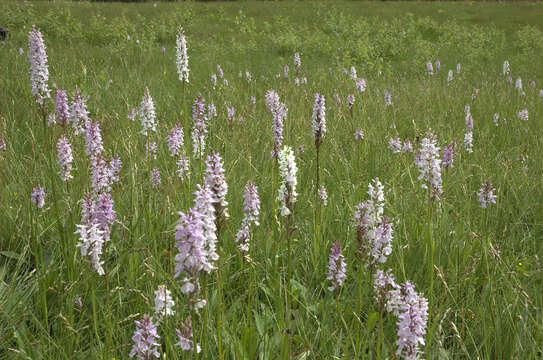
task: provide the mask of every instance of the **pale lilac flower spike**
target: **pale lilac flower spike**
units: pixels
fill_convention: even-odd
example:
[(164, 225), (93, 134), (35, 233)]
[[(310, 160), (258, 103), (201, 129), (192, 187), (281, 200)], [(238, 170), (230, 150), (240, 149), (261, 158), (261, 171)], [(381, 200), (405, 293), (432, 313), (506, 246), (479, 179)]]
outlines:
[(142, 127), (141, 134), (148, 135), (148, 131), (156, 132), (156, 119), (155, 108), (154, 103), (150, 95), (148, 87), (147, 89), (146, 87), (144, 95), (141, 102), (139, 112), (139, 116)]
[(58, 162), (61, 168), (59, 174), (63, 182), (73, 178), (71, 174), (72, 164), (73, 159), (71, 146), (67, 138), (63, 135), (58, 141), (57, 146), (57, 150)]
[(454, 151), (453, 144), (451, 143), (443, 148), (443, 157), (442, 155), (443, 160), (442, 164), (444, 169), (446, 169), (453, 166), (454, 156)]
[(363, 130), (359, 128), (357, 128), (354, 135), (356, 141), (357, 140), (363, 140), (364, 136)]
[(428, 75), (433, 75), (434, 73), (433, 66), (432, 62), (428, 61), (426, 64), (427, 71)]
[(168, 148), (172, 157), (180, 154), (180, 150), (184, 147), (184, 134), (183, 129), (178, 122), (174, 128), (172, 128), (168, 135), (167, 140)]
[(326, 206), (327, 205), (328, 195), (325, 187), (323, 186), (321, 186), (318, 191), (319, 200), (321, 201), (324, 206)]
[(65, 90), (58, 89), (56, 93), (56, 106), (55, 111), (58, 122), (61, 126), (65, 126), (68, 122), (69, 118), (69, 114), (68, 99)]
[(171, 296), (171, 292), (167, 289), (165, 285), (159, 285), (157, 290), (154, 292), (155, 296), (155, 305), (154, 309), (156, 317), (159, 323), (165, 316), (171, 316), (175, 314), (173, 307), (175, 304)]
[(356, 81), (356, 86), (359, 92), (364, 92), (366, 89), (366, 80), (363, 78), (357, 78)]
[(387, 90), (384, 97), (385, 102), (386, 106), (390, 106), (392, 104), (391, 101), (391, 91), (389, 90)]
[(427, 136), (422, 141), (420, 150), (415, 155), (415, 164), (419, 170), (419, 174), (418, 179), (425, 181), (422, 185), (423, 188), (429, 188), (431, 197), (439, 200), (442, 193), (441, 162), (439, 155), (440, 148), (436, 146), (436, 138), (433, 133), (429, 132)]
[(277, 200), (279, 201), (279, 209), (282, 216), (287, 216), (291, 214), (293, 204), (296, 200), (297, 194), (296, 190), (297, 180), (296, 176), (298, 169), (295, 161), (295, 157), (292, 148), (285, 145), (279, 154), (279, 169), (281, 177), (281, 183)]
[(179, 341), (175, 345), (180, 347), (183, 351), (192, 351), (196, 350), (196, 353), (200, 353), (201, 349), (199, 344), (197, 344), (195, 349), (194, 343), (192, 339), (193, 333), (190, 315), (186, 320), (181, 322), (181, 329), (183, 330), (176, 329), (176, 333), (178, 337)]
[(44, 206), (45, 192), (43, 187), (39, 184), (34, 188), (31, 194), (31, 200), (38, 208), (42, 208)]
[(160, 172), (158, 168), (155, 167), (151, 169), (150, 174), (150, 179), (152, 187), (154, 188), (158, 187), (161, 183), (161, 177)]
[(496, 203), (496, 201), (497, 195), (493, 193), (496, 191), (495, 189), (490, 182), (491, 181), (485, 181), (487, 182), (483, 183), (477, 195), (482, 208), (487, 208), (488, 203)]
[(225, 178), (225, 174), (221, 157), (217, 152), (213, 152), (213, 154), (207, 157), (205, 173), (205, 186), (209, 188), (213, 194), (212, 198), (216, 213), (217, 219), (223, 220), (229, 217), (227, 206), (226, 196), (228, 188)]
[(135, 321), (136, 329), (132, 338), (134, 344), (128, 357), (136, 357), (141, 360), (150, 360), (152, 357), (159, 358), (160, 356), (158, 349), (160, 345), (157, 341), (160, 337), (157, 332), (157, 328), (148, 314), (144, 314), (141, 321)]
[(271, 152), (271, 157), (278, 157), (282, 143), (283, 137), (283, 122), (286, 118), (288, 110), (287, 106), (279, 101), (279, 95), (273, 90), (267, 90), (265, 97), (266, 106), (271, 113), (273, 118), (273, 131), (274, 141), (273, 148)]
[(235, 240), (238, 244), (238, 248), (243, 252), (248, 252), (249, 248), (249, 241), (251, 233), (251, 225), (253, 224), (259, 226), (260, 201), (257, 187), (250, 181), (248, 181), (245, 187), (244, 196), (244, 217), (242, 221), (240, 230), (238, 230)]
[(29, 53), (28, 53), (30, 64), (30, 76), (32, 92), (32, 95), (35, 96), (38, 104), (43, 105), (45, 101), (45, 99), (50, 97), (50, 92), (47, 83), (49, 78), (49, 74), (47, 62), (47, 57), (45, 45), (40, 30), (33, 25), (29, 35)]
[(294, 55), (294, 64), (297, 69), (299, 69), (301, 66), (301, 62), (300, 53), (298, 52), (297, 51)]
[(205, 148), (206, 147), (205, 140), (206, 134), (208, 133), (207, 124), (207, 120), (208, 120), (206, 112), (205, 100), (200, 93), (198, 94), (194, 101), (192, 108), (193, 126), (192, 132), (191, 134), (193, 150), (193, 156), (198, 159), (204, 156)]
[(179, 77), (179, 81), (189, 83), (189, 71), (188, 62), (189, 58), (187, 54), (187, 44), (183, 29), (180, 25), (177, 30), (176, 43), (176, 58), (177, 70)]
[(83, 124), (89, 119), (86, 104), (84, 99), (81, 95), (79, 90), (76, 86), (73, 96), (72, 102), (70, 106), (69, 113), (69, 119), (76, 135), (81, 133), (84, 131)]
[(422, 293), (418, 293), (414, 290), (414, 286), (411, 282), (407, 281), (401, 287), (403, 291), (403, 298), (401, 304), (399, 304), (399, 311), (397, 324), (397, 350), (396, 354), (405, 359), (412, 360), (418, 359), (421, 352), (419, 346), (424, 346), (428, 316), (428, 300), (424, 297)]
[(346, 277), (346, 264), (342, 253), (340, 244), (338, 239), (338, 241), (334, 242), (330, 250), (329, 261), (328, 273), (327, 280), (331, 280), (331, 284), (328, 288), (328, 290), (333, 291), (337, 291), (342, 285)]
[(313, 135), (315, 139), (315, 146), (318, 148), (326, 132), (325, 103), (325, 99), (324, 95), (317, 93), (316, 92), (315, 97), (312, 121), (312, 127)]

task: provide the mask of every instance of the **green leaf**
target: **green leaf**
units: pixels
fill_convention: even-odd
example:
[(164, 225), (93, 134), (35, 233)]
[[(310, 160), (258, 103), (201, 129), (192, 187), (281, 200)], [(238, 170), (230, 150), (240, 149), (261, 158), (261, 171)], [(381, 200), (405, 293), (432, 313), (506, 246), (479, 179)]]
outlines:
[(2, 255), (6, 257), (18, 260), (20, 256), (20, 255), (14, 252), (10, 251), (0, 251), (0, 255)]

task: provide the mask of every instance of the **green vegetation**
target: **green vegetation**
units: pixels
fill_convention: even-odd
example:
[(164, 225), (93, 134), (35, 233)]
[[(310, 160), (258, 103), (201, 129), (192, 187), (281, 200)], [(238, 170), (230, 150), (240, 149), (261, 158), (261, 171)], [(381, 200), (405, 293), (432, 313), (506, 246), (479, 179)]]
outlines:
[[(424, 357), (431, 359), (535, 359), (543, 357), (543, 166), (540, 149), (543, 145), (543, 23), (543, 3), (248, 2), (222, 3), (149, 3), (27, 2), (4, 0), (0, 6), (0, 25), (10, 29), (10, 38), (0, 44), (0, 135), (7, 145), (0, 157), (0, 358), (29, 359), (125, 359), (131, 350), (135, 321), (153, 312), (155, 290), (163, 283), (172, 291), (176, 314), (159, 325), (160, 353), (169, 358), (279, 359), (392, 359), (396, 351), (396, 317), (376, 305), (368, 257), (359, 255), (353, 216), (357, 204), (368, 199), (367, 186), (377, 176), (385, 186), (385, 215), (394, 219), (392, 253), (381, 269), (392, 269), (398, 283), (410, 280), (430, 301)], [(224, 161), (230, 216), (219, 236), (220, 267), (201, 279), (206, 306), (191, 318), (201, 355), (178, 349), (175, 329), (191, 313), (179, 281), (173, 277), (174, 235), (179, 210), (185, 212), (192, 206), (197, 183), (202, 185), (204, 162), (191, 157), (191, 106), (198, 93), (217, 106), (218, 116), (209, 122), (206, 152), (218, 151)], [(76, 225), (81, 223), (81, 199), (91, 190), (84, 136), (58, 126), (46, 126), (32, 93), (29, 76), (28, 35), (34, 23), (42, 31), (47, 50), (51, 88), (66, 89), (71, 100), (77, 86), (86, 98), (91, 119), (99, 121), (107, 158), (118, 153), (123, 163), (119, 180), (111, 190), (117, 218), (102, 257), (107, 276), (99, 276), (77, 246)], [(276, 201), (280, 178), (275, 160), (269, 157), (273, 146), (272, 117), (265, 104), (265, 92), (273, 88), (288, 107), (283, 143), (295, 149), (298, 168), (298, 199), (293, 210), (293, 232), (287, 230)], [(443, 171), (443, 199), (428, 202), (411, 152), (393, 154), (388, 145), (391, 137), (409, 138), (417, 151), (430, 128), (440, 148), (456, 142), (454, 166)], [(243, 217), (243, 188), (249, 179), (257, 185), (261, 201), (260, 223), (251, 238), (249, 263), (233, 242)], [(311, 128), (314, 93), (325, 94), (327, 131), (320, 147), (320, 183), (328, 189), (328, 205), (319, 207), (315, 197), (316, 153)], [(149, 138), (159, 144), (156, 159), (147, 155), (148, 138), (140, 134), (141, 125), (126, 118), (132, 108), (138, 108), (147, 87), (155, 103), (158, 127)], [(183, 181), (176, 176), (177, 167), (166, 146), (166, 135), (178, 121), (185, 129), (185, 150), (191, 158), (191, 177)], [(327, 291), (328, 254), (334, 241), (340, 240), (347, 265), (347, 279), (338, 294)], [(183, 87), (176, 72), (176, 28), (181, 24), (186, 31), (191, 81)], [(61, 182), (55, 143), (64, 132), (71, 143), (74, 156), (73, 180)], [(482, 209), (476, 194), (487, 179), (496, 187), (497, 203)], [(464, 108), (469, 103), (474, 120), (472, 154), (466, 152), (463, 142), (466, 129)], [(38, 209), (30, 200), (31, 189), (39, 183), (46, 189), (45, 207)], [(344, 70), (353, 66), (367, 82), (367, 91), (360, 92)], [(213, 87), (210, 78), (221, 64), (229, 85)], [(163, 184), (152, 189), (148, 173), (158, 166)], [(440, 59), (441, 69), (430, 77), (424, 64)], [(510, 61), (512, 85), (502, 73), (503, 61)], [(293, 63), (293, 54), (300, 51), (302, 64), (298, 74)], [(356, 97), (352, 113), (345, 102), (349, 93)], [(528, 109), (529, 121), (519, 120), (517, 112)], [(228, 121), (227, 107), (235, 107), (235, 121)], [(385, 91), (391, 90), (392, 106), (385, 106)], [(307, 77), (307, 84), (295, 85), (294, 77)], [(55, 110), (54, 94), (47, 104), (48, 113)], [(354, 139), (356, 129), (363, 129), (364, 140)], [(523, 90), (514, 88), (517, 77), (523, 78)], [(454, 80), (447, 82), (447, 70), (453, 70)], [(288, 79), (283, 76), (283, 66), (290, 66)]]

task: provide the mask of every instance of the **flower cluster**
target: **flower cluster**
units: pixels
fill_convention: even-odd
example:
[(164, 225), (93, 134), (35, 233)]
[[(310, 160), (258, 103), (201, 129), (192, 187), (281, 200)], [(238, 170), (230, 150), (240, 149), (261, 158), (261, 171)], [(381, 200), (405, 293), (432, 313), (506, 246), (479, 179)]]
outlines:
[(495, 189), (490, 182), (491, 181), (485, 181), (487, 182), (483, 183), (480, 189), (477, 194), (478, 195), (478, 199), (480, 203), (482, 208), (487, 208), (488, 204), (491, 203), (496, 203), (497, 195), (493, 193), (496, 191)]
[(398, 319), (396, 323), (397, 331), (397, 349), (396, 354), (402, 358), (412, 360), (418, 359), (421, 353), (420, 346), (424, 346), (428, 316), (428, 301), (423, 294), (415, 291), (414, 286), (410, 281), (400, 284), (396, 284), (391, 269), (386, 272), (377, 269), (374, 280), (375, 293), (377, 294), (377, 301), (380, 302), (386, 301), (385, 306), (386, 310), (393, 313)]
[(132, 338), (134, 344), (129, 355), (131, 358), (135, 356), (141, 360), (148, 360), (152, 357), (160, 358), (158, 350), (160, 344), (157, 342), (160, 337), (157, 332), (157, 328), (152, 319), (148, 314), (144, 314), (141, 321), (135, 321), (136, 329)]
[(172, 157), (176, 156), (180, 154), (180, 150), (184, 147), (184, 134), (183, 129), (178, 122), (177, 125), (171, 129), (167, 137), (167, 141), (169, 152)]
[(279, 95), (273, 90), (267, 90), (265, 97), (266, 106), (271, 113), (273, 118), (273, 129), (274, 143), (273, 148), (271, 154), (272, 157), (278, 157), (282, 143), (283, 137), (283, 123), (286, 118), (288, 110), (287, 106), (279, 101)]
[(257, 187), (250, 181), (248, 181), (245, 187), (243, 198), (244, 198), (244, 215), (241, 226), (236, 235), (235, 241), (238, 242), (238, 248), (243, 252), (247, 253), (249, 250), (249, 243), (251, 231), (251, 227), (253, 224), (257, 226), (259, 225), (260, 201)]
[(346, 263), (342, 254), (341, 247), (339, 240), (334, 243), (330, 250), (329, 261), (328, 274), (326, 279), (331, 280), (331, 284), (328, 288), (328, 290), (333, 291), (337, 291), (342, 285), (346, 277)]
[(193, 156), (197, 159), (204, 157), (205, 147), (205, 137), (208, 132), (207, 125), (207, 116), (206, 111), (205, 100), (200, 93), (194, 100), (192, 108), (193, 126), (191, 135), (193, 147)]
[(59, 174), (63, 182), (73, 178), (71, 174), (72, 165), (73, 159), (71, 146), (67, 139), (64, 135), (57, 141), (57, 152), (58, 162), (61, 168)]
[(315, 146), (318, 148), (322, 139), (326, 133), (325, 104), (325, 99), (324, 95), (317, 93), (316, 92), (313, 110), (312, 123), (312, 127), (313, 135), (315, 139)]
[(85, 100), (80, 93), (79, 89), (76, 86), (73, 96), (72, 102), (70, 105), (68, 118), (71, 123), (73, 128), (76, 135), (85, 131), (83, 126), (89, 118)]
[(45, 192), (43, 187), (39, 184), (34, 188), (31, 194), (31, 200), (38, 208), (42, 208), (44, 206), (45, 202)]
[(139, 113), (139, 117), (142, 127), (141, 134), (148, 135), (148, 131), (156, 132), (156, 119), (155, 108), (154, 103), (150, 95), (148, 87), (147, 89), (146, 87), (145, 92), (140, 105)]
[(282, 150), (279, 153), (279, 170), (282, 178), (278, 196), (279, 206), (281, 216), (287, 216), (291, 214), (293, 205), (296, 200), (297, 194), (296, 190), (297, 180), (296, 176), (298, 168), (297, 167), (294, 154), (292, 150), (289, 146), (284, 146)]
[(69, 111), (68, 100), (67, 95), (65, 90), (58, 89), (56, 93), (56, 104), (55, 111), (58, 122), (61, 126), (65, 126), (68, 122), (69, 118)]
[(356, 82), (356, 88), (357, 88), (359, 92), (364, 92), (366, 89), (366, 80), (363, 78), (357, 78), (355, 82)]
[(357, 230), (357, 239), (360, 245), (360, 251), (365, 253), (366, 249), (371, 257), (371, 263), (385, 263), (387, 256), (393, 251), (391, 246), (393, 233), (392, 224), (389, 219), (383, 216), (384, 210), (384, 188), (378, 178), (368, 185), (368, 191), (369, 199), (358, 204), (354, 216), (355, 225)]
[(523, 121), (528, 121), (529, 116), (528, 111), (527, 109), (523, 109), (517, 112), (517, 114), (518, 118)]
[(436, 146), (436, 139), (433, 133), (429, 132), (427, 136), (422, 141), (420, 150), (415, 155), (415, 164), (419, 170), (419, 174), (418, 179), (425, 181), (422, 185), (423, 188), (430, 188), (430, 195), (431, 197), (439, 200), (442, 193), (441, 162), (439, 154), (440, 148)]
[(176, 43), (176, 51), (177, 49), (176, 57), (177, 71), (179, 75), (179, 81), (189, 83), (189, 71), (188, 62), (189, 58), (187, 54), (187, 45), (186, 40), (183, 29), (180, 25), (177, 30)]
[(453, 166), (454, 156), (454, 147), (452, 143), (443, 148), (442, 164), (444, 169), (446, 169)]
[(157, 290), (154, 292), (155, 296), (155, 308), (154, 306), (155, 315), (159, 323), (165, 317), (174, 315), (175, 311), (172, 309), (175, 304), (171, 296), (171, 292), (167, 289), (165, 285), (159, 285)]
[(226, 182), (222, 160), (219, 154), (213, 151), (213, 154), (207, 157), (204, 182), (206, 187), (210, 189), (212, 193), (212, 199), (215, 209), (216, 216), (219, 220), (218, 224), (229, 217), (227, 206), (226, 196), (228, 189)]
[(46, 99), (50, 97), (50, 91), (47, 84), (49, 77), (49, 72), (47, 62), (47, 57), (45, 45), (40, 30), (33, 25), (29, 35), (29, 53), (28, 53), (30, 64), (30, 76), (32, 92), (32, 95), (35, 96), (38, 104), (44, 105)]
[(196, 344), (196, 348), (192, 339), (193, 335), (191, 320), (190, 315), (186, 320), (181, 322), (181, 330), (176, 329), (176, 333), (178, 337), (179, 341), (175, 345), (180, 347), (183, 351), (192, 351), (196, 350), (196, 353), (200, 353), (201, 349), (199, 344)]

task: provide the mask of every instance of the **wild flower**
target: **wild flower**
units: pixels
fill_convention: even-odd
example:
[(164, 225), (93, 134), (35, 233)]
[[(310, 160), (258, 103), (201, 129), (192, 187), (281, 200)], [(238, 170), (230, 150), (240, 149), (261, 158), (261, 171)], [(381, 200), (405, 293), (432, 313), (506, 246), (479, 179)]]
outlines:
[(294, 57), (294, 64), (297, 69), (299, 69), (301, 66), (301, 61), (300, 54), (299, 52), (295, 52)]
[(31, 200), (38, 208), (42, 208), (44, 206), (45, 202), (45, 192), (43, 187), (39, 184), (38, 183), (37, 187), (33, 188), (31, 195)]
[(523, 109), (517, 112), (517, 114), (518, 118), (523, 121), (528, 121), (529, 117), (528, 111), (527, 109)]
[(91, 161), (100, 155), (103, 150), (103, 145), (100, 128), (98, 122), (94, 122), (90, 119), (85, 120), (85, 152)]
[(181, 179), (187, 179), (190, 175), (190, 171), (189, 167), (190, 165), (190, 161), (188, 157), (183, 153), (182, 153), (179, 160), (178, 160), (176, 164), (177, 166), (177, 172), (176, 170), (177, 176)]
[(292, 212), (292, 207), (297, 197), (296, 187), (297, 185), (297, 179), (296, 177), (298, 169), (295, 160), (294, 154), (291, 148), (285, 145), (279, 153), (279, 169), (281, 177), (281, 182), (277, 199), (279, 202), (279, 209), (282, 216), (289, 216)]
[(29, 35), (29, 53), (28, 53), (30, 65), (30, 78), (32, 95), (36, 97), (36, 100), (39, 105), (44, 105), (46, 99), (50, 97), (50, 91), (47, 84), (49, 77), (49, 72), (48, 70), (46, 48), (40, 30), (33, 25)]
[(136, 357), (141, 360), (149, 360), (153, 357), (158, 358), (160, 357), (158, 350), (161, 345), (157, 342), (160, 337), (157, 332), (157, 328), (152, 319), (148, 314), (144, 314), (141, 321), (135, 321), (136, 329), (133, 335), (132, 340), (134, 344), (128, 357)]
[(232, 106), (227, 106), (227, 118), (229, 123), (232, 124), (234, 122), (235, 112), (235, 108)]
[(104, 275), (103, 263), (100, 259), (102, 252), (102, 248), (105, 241), (103, 235), (103, 231), (99, 229), (99, 225), (95, 223), (90, 226), (85, 224), (77, 224), (75, 234), (79, 234), (79, 240), (76, 246), (79, 247), (82, 256), (88, 256), (95, 270), (97, 271), (98, 275)]
[(499, 114), (500, 113), (495, 113), (493, 116), (493, 121), (495, 126), (498, 126)]
[(522, 90), (522, 79), (519, 77), (518, 77), (515, 82), (515, 88), (519, 90)]
[(180, 150), (184, 147), (184, 134), (183, 129), (179, 123), (177, 123), (176, 126), (171, 129), (167, 137), (167, 143), (170, 154), (172, 157), (176, 156), (180, 154)]
[(443, 192), (442, 188), (441, 167), (441, 160), (439, 154), (440, 149), (436, 144), (436, 138), (433, 133), (429, 132), (426, 137), (422, 140), (421, 147), (415, 155), (415, 164), (419, 170), (419, 174), (418, 179), (424, 181), (422, 185), (423, 188), (429, 188), (431, 197), (439, 200), (440, 196)]
[(191, 319), (190, 315), (186, 320), (181, 322), (181, 330), (176, 329), (176, 333), (178, 337), (179, 341), (175, 345), (180, 347), (183, 351), (192, 351), (196, 350), (196, 353), (200, 353), (201, 349), (199, 344), (194, 345), (192, 338), (193, 334)]
[(7, 147), (5, 140), (0, 135), (0, 151), (6, 151)]
[(382, 263), (386, 262), (387, 256), (391, 254), (392, 250), (393, 229), (392, 225), (394, 224), (386, 217), (382, 217), (379, 224), (376, 228), (372, 229), (368, 232), (369, 238), (371, 239), (369, 252), (372, 258), (372, 263)]
[(337, 291), (342, 285), (346, 277), (346, 263), (342, 254), (341, 246), (338, 239), (336, 242), (334, 242), (330, 250), (328, 271), (327, 280), (331, 280), (331, 284), (328, 288), (328, 290), (333, 291)]
[(147, 89), (146, 87), (144, 95), (141, 102), (139, 112), (139, 116), (142, 127), (141, 134), (148, 135), (148, 131), (156, 132), (156, 119), (155, 108), (154, 103), (150, 95), (148, 87)]
[(175, 257), (176, 266), (175, 267), (175, 279), (183, 275), (181, 290), (182, 294), (198, 294), (200, 290), (199, 277), (199, 272), (206, 267), (211, 267), (208, 261), (208, 255), (205, 249), (204, 225), (202, 215), (192, 207), (187, 214), (180, 212), (178, 213), (180, 217), (177, 224), (175, 233), (176, 245), (178, 252)]
[(147, 157), (151, 157), (156, 160), (157, 158), (158, 145), (157, 142), (149, 140), (147, 143), (146, 151), (146, 155)]
[(494, 203), (495, 205), (497, 196), (494, 192), (496, 191), (496, 190), (489, 181), (485, 181), (487, 182), (483, 183), (480, 189), (477, 194), (478, 195), (478, 199), (482, 208), (487, 208), (488, 203)]
[(150, 174), (150, 181), (153, 188), (154, 188), (158, 187), (161, 183), (161, 179), (160, 170), (156, 167), (155, 167), (151, 169)]
[(540, 89), (539, 94), (540, 98), (542, 98), (543, 100), (543, 89)]
[(327, 205), (328, 195), (325, 187), (323, 186), (321, 186), (318, 190), (318, 197), (319, 199), (325, 207)]
[(295, 85), (298, 86), (300, 85), (300, 80), (297, 76), (294, 80)]
[(210, 188), (212, 195), (212, 199), (215, 209), (216, 216), (219, 221), (223, 221), (229, 217), (227, 206), (226, 196), (228, 188), (225, 178), (225, 174), (221, 157), (217, 152), (213, 152), (213, 154), (207, 157), (204, 182), (206, 187)]
[(237, 232), (235, 240), (239, 244), (238, 247), (242, 252), (248, 252), (249, 246), (250, 231), (253, 224), (257, 226), (259, 225), (260, 201), (257, 187), (250, 181), (248, 181), (245, 187), (243, 198), (244, 198), (244, 217), (242, 221), (240, 230)]
[(88, 117), (88, 113), (86, 105), (85, 100), (81, 95), (79, 90), (76, 86), (73, 96), (72, 102), (70, 106), (69, 113), (69, 119), (76, 135), (82, 133), (84, 130), (83, 126), (89, 118)]
[(362, 129), (358, 128), (355, 131), (354, 138), (355, 136), (355, 140), (363, 140), (364, 138), (364, 133)]
[(56, 92), (56, 104), (55, 111), (58, 122), (61, 126), (65, 126), (68, 122), (69, 116), (69, 112), (68, 99), (65, 90), (59, 89)]
[(506, 76), (510, 74), (510, 66), (508, 61), (506, 59), (503, 64), (503, 75)]
[(250, 82), (252, 79), (251, 73), (247, 70), (245, 70), (245, 76), (246, 80)]
[(356, 81), (356, 86), (359, 92), (364, 92), (366, 89), (366, 80), (363, 78), (357, 78)]
[(413, 152), (413, 148), (412, 144), (408, 138), (406, 140), (405, 138), (402, 148), (402, 152), (404, 153), (409, 152)]
[(213, 89), (215, 89), (215, 88), (217, 84), (217, 76), (216, 74), (212, 74), (211, 77), (211, 81)]
[(386, 256), (390, 254), (391, 248), (389, 245), (392, 239), (392, 228), (387, 219), (383, 217), (384, 207), (384, 188), (378, 178), (368, 185), (368, 191), (369, 199), (358, 204), (354, 216), (354, 220), (357, 233), (357, 239), (359, 243), (359, 251), (363, 253), (368, 250), (371, 257), (371, 263), (386, 261)]
[(57, 142), (57, 153), (58, 163), (62, 170), (58, 173), (63, 181), (67, 181), (73, 178), (71, 174), (72, 166), (73, 159), (71, 146), (67, 138), (63, 135)]
[(428, 302), (422, 293), (418, 293), (414, 290), (414, 286), (409, 280), (402, 284), (397, 284), (390, 269), (386, 271), (378, 269), (374, 277), (374, 288), (376, 296), (376, 301), (379, 305), (384, 303), (386, 311), (393, 313), (398, 319), (396, 323), (397, 331), (397, 350), (396, 354), (402, 358), (412, 360), (418, 359), (421, 354), (420, 346), (424, 346), (428, 316)]
[(191, 136), (192, 139), (193, 155), (196, 159), (198, 159), (204, 156), (205, 148), (205, 137), (208, 132), (207, 125), (207, 115), (205, 111), (205, 100), (200, 93), (198, 94), (194, 101), (192, 108), (193, 126)]
[(447, 83), (450, 83), (453, 79), (453, 71), (451, 70), (448, 71), (447, 79)]
[(208, 261), (203, 264), (203, 270), (209, 272), (215, 268), (213, 263), (220, 258), (216, 251), (217, 236), (217, 220), (213, 198), (213, 193), (209, 187), (198, 184), (196, 186), (194, 205), (194, 209), (200, 213), (201, 215), (203, 225), (204, 247), (206, 251)]
[(454, 148), (452, 143), (443, 148), (443, 153), (442, 160), (443, 158), (442, 164), (444, 169), (446, 169), (453, 166), (454, 156)]
[(350, 108), (348, 109), (352, 109), (354, 104), (354, 96), (353, 94), (349, 94), (348, 96), (347, 94), (347, 106)]
[(301, 84), (307, 84), (307, 78), (306, 77), (302, 77), (301, 82)]
[(219, 78), (222, 78), (220, 79), (224, 78), (223, 70), (222, 69), (220, 65), (221, 64), (217, 64), (217, 71)]
[(436, 59), (435, 64), (435, 68), (436, 72), (439, 72), (440, 68), (440, 60), (438, 59)]
[(272, 157), (277, 157), (279, 153), (283, 138), (283, 122), (286, 118), (288, 110), (285, 104), (280, 102), (278, 93), (273, 90), (267, 90), (265, 98), (266, 106), (271, 113), (273, 117), (273, 131), (274, 141), (273, 148), (271, 154)]
[(326, 132), (325, 105), (325, 99), (324, 95), (317, 93), (316, 92), (313, 110), (312, 123), (312, 127), (313, 135), (315, 139), (315, 144), (318, 149), (320, 143)]
[(127, 117), (130, 121), (135, 121), (136, 117), (137, 117), (137, 113), (136, 108), (131, 108), (131, 109)]
[(155, 296), (155, 307), (154, 305), (155, 316), (158, 322), (162, 321), (163, 318), (167, 316), (171, 316), (175, 314), (173, 307), (175, 304), (171, 296), (171, 292), (167, 289), (165, 285), (159, 285), (157, 290), (154, 292)]
[(421, 352), (419, 347), (425, 345), (425, 339), (428, 316), (428, 301), (422, 294), (415, 291), (414, 286), (411, 282), (407, 281), (406, 283), (401, 285), (402, 295), (403, 295), (402, 302), (399, 307), (398, 320), (396, 324), (397, 328), (397, 349), (396, 354), (405, 359), (418, 359)]
[(530, 83), (530, 85), (533, 89), (534, 88), (536, 87), (536, 83), (533, 79)]
[(389, 147), (392, 151), (392, 153), (400, 153), (402, 149), (402, 145), (401, 140), (398, 135), (393, 136), (395, 137), (390, 137), (389, 142)]
[(461, 65), (459, 62), (456, 67), (456, 73), (459, 74), (461, 70)]
[(208, 103), (208, 119), (209, 121), (213, 120), (213, 118), (217, 116), (217, 110), (215, 105), (212, 101), (209, 105)]
[(177, 71), (179, 76), (179, 80), (184, 83), (189, 83), (189, 71), (190, 73), (188, 62), (189, 58), (187, 52), (187, 44), (183, 29), (180, 25), (177, 30), (176, 41), (176, 57)]
[(387, 90), (384, 96), (385, 105), (388, 106), (390, 106), (392, 104), (391, 101), (391, 91), (389, 90)]
[(289, 72), (289, 66), (287, 65), (285, 65), (283, 70), (284, 76), (284, 78), (288, 78)]
[(354, 82), (357, 78), (357, 72), (354, 66), (351, 66), (349, 74), (350, 77)]
[(426, 64), (426, 67), (428, 75), (433, 75), (434, 73), (433, 66), (432, 62), (428, 61)]

